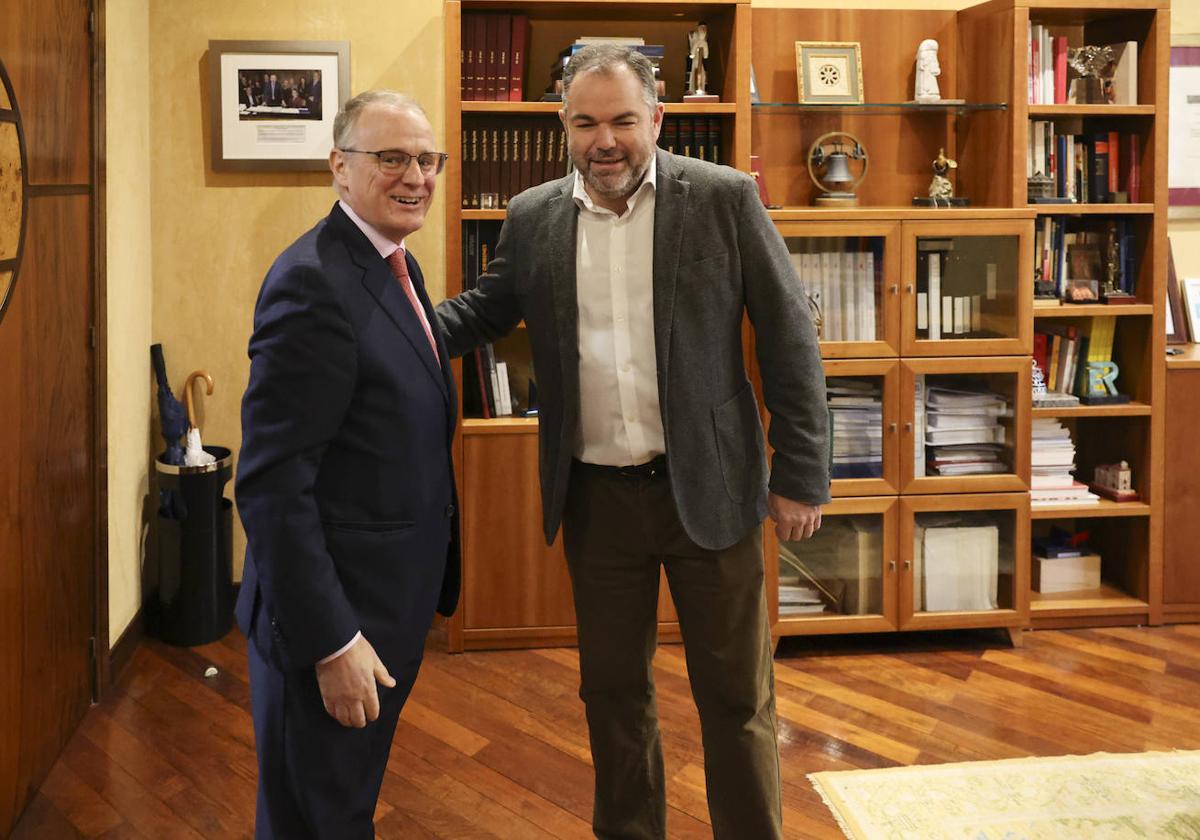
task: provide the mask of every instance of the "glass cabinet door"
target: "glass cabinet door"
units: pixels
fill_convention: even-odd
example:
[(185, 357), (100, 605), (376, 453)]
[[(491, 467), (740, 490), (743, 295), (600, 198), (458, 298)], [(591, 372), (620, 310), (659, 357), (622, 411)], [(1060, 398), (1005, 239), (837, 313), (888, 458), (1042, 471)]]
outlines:
[(1032, 279), (1030, 266), (1032, 220), (908, 222), (903, 225), (904, 245), (905, 299), (902, 332), (903, 356), (1010, 355), (1029, 354), (1031, 346)]
[(808, 540), (778, 543), (777, 594), (780, 635), (802, 632), (853, 632), (896, 628), (895, 497), (837, 499), (823, 508), (822, 527)]
[(834, 497), (899, 493), (899, 445), (898, 424), (899, 362), (894, 360), (826, 360), (824, 364), (830, 435), (830, 458), (831, 492)]
[(902, 493), (944, 493), (1020, 491), (1028, 490), (1030, 463), (1031, 365), (1029, 357), (1003, 358), (1001, 357), (914, 359), (902, 361), (901, 392), (900, 484)]
[(788, 248), (794, 272), (820, 311), (819, 332), (823, 357), (831, 358), (888, 356), (897, 354), (899, 244), (897, 240), (898, 223), (869, 223), (855, 224), (820, 222), (778, 222)]
[(900, 544), (905, 572), (900, 594), (901, 628), (906, 629), (975, 626), (1020, 626), (1028, 613), (1028, 585), (1029, 542), (1028, 497), (1024, 494), (987, 494), (974, 496), (944, 497), (915, 497), (902, 499)]

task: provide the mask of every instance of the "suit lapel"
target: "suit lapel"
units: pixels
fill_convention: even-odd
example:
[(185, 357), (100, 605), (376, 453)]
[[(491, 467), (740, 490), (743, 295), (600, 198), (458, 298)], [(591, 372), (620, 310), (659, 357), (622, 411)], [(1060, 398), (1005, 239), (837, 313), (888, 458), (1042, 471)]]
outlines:
[[(444, 371), (434, 357), (422, 325), (386, 261), (382, 259), (371, 243), (336, 204), (330, 216), (343, 232), (351, 259), (362, 271), (361, 283), (409, 342), (424, 367), (444, 393), (448, 395)], [(421, 272), (411, 254), (406, 254), (406, 263), (420, 302), (432, 327), (436, 324), (424, 292)]]
[(579, 404), (578, 338), (579, 332), (576, 263), (578, 209), (572, 197), (574, 177), (567, 177), (561, 192), (549, 200), (543, 230), (549, 234), (544, 239), (548, 242), (555, 327), (559, 343), (559, 354), (563, 384), (563, 408), (569, 415), (573, 414)]
[(660, 399), (665, 403), (673, 313), (681, 250), (687, 215), (690, 186), (687, 182), (679, 179), (670, 155), (659, 149), (656, 164), (657, 169), (653, 248), (653, 296), (655, 345)]

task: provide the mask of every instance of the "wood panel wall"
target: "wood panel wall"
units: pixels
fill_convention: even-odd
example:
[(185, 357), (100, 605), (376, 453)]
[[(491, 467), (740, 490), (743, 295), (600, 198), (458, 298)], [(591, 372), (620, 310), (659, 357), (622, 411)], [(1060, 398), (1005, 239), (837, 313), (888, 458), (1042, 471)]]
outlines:
[[(96, 375), (94, 348), (95, 305), (93, 101), (92, 0), (5, 0), (0, 18), (0, 60), (12, 85), (0, 114), (21, 127), (26, 155), (21, 169), (23, 240), (19, 253), (0, 265), (5, 286), (13, 285), (0, 325), (0, 675), (0, 835), (5, 837), (85, 713), (93, 693), (92, 635), (95, 631), (97, 498)], [(12, 160), (0, 161), (0, 172), (12, 172)], [(4, 217), (7, 225), (12, 219), (11, 201)], [(0, 148), (11, 159), (12, 142)]]

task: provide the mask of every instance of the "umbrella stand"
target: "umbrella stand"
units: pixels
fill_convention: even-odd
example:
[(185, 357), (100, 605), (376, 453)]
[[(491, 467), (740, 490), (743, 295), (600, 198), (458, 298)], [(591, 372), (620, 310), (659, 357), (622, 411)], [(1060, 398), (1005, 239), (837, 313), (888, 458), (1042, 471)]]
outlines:
[(156, 532), (158, 595), (154, 603), (154, 631), (162, 640), (175, 645), (188, 646), (208, 643), (223, 637), (232, 627), (234, 596), (232, 577), (232, 502), (223, 496), (223, 487), (232, 478), (232, 451), (222, 446), (201, 446), (193, 399), (193, 383), (203, 378), (209, 395), (213, 392), (213, 378), (202, 370), (191, 373), (184, 386), (188, 448), (177, 457), (170, 450), (156, 459), (155, 468), (159, 489), (180, 503), (159, 513)]

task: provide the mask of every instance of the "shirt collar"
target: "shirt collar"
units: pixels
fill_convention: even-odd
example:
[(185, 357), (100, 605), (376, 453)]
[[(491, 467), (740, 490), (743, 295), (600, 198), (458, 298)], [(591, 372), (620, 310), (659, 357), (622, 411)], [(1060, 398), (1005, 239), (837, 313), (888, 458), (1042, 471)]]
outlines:
[(346, 201), (339, 199), (338, 204), (350, 219), (362, 232), (369, 240), (383, 259), (387, 259), (397, 250), (405, 247), (405, 239), (398, 244), (392, 241), (377, 229), (362, 219), (350, 206)]
[[(572, 196), (581, 209), (585, 209), (598, 213), (610, 213), (612, 212), (594, 203), (591, 196), (587, 193), (582, 174), (576, 169)], [(656, 190), (656, 161), (657, 153), (651, 155), (650, 163), (642, 180), (631, 196), (627, 200), (627, 213), (632, 210), (639, 198), (646, 189)]]

